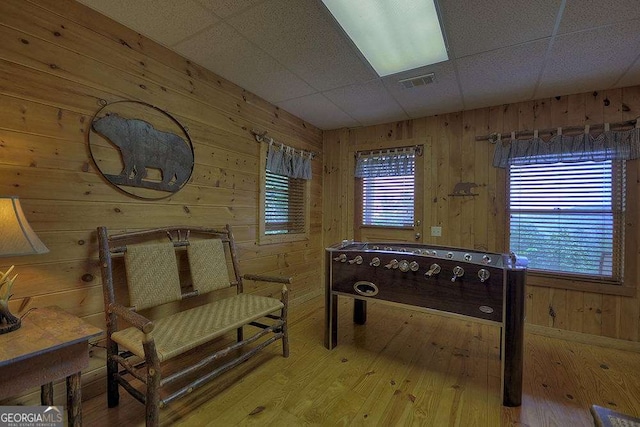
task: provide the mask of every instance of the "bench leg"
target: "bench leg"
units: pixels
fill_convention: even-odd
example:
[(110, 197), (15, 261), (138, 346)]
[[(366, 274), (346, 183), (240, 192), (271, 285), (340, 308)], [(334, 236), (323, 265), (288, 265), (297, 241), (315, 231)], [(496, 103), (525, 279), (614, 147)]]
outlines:
[(159, 413), (160, 395), (159, 391), (161, 379), (160, 364), (155, 347), (155, 343), (151, 340), (143, 343), (144, 352), (146, 356), (145, 360), (147, 369), (145, 405), (146, 417), (146, 427), (157, 427), (159, 424)]
[(119, 402), (119, 394), (118, 383), (115, 376), (118, 374), (118, 363), (111, 357), (117, 354), (118, 350), (117, 345), (109, 340), (107, 344), (107, 393), (108, 407), (110, 408), (118, 406)]
[(243, 341), (244, 338), (243, 329), (244, 328), (241, 327), (237, 328), (237, 342), (239, 342)]
[(283, 335), (282, 341), (283, 345), (283, 357), (285, 357), (285, 358), (289, 356), (289, 346), (288, 333), (288, 329), (286, 323), (285, 324), (282, 329)]
[(283, 336), (282, 340), (283, 348), (283, 357), (289, 357), (289, 350), (288, 327), (288, 318), (287, 320), (288, 312), (288, 290), (286, 286), (283, 286), (282, 292), (282, 296), (281, 300), (284, 305), (281, 312), (281, 317), (284, 322), (282, 329)]
[(146, 414), (146, 427), (157, 427), (159, 424), (159, 411), (158, 392), (157, 388), (148, 388), (146, 397), (147, 399), (145, 406)]

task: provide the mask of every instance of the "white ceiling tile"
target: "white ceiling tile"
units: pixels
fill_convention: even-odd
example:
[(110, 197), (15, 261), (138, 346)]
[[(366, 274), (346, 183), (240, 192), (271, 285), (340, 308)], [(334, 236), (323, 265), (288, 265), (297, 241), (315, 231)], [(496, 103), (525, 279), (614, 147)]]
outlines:
[(536, 83), (543, 65), (550, 38), (533, 42), (491, 51), (470, 56), (456, 60), (461, 87), (464, 94), (465, 108), (471, 109), (511, 102), (516, 102), (531, 99), (534, 93)]
[(112, 0), (108, 1), (100, 0), (79, 0), (83, 3), (146, 36), (166, 46), (170, 46), (218, 21), (217, 17), (195, 1), (189, 0), (176, 1), (172, 0)]
[(277, 39), (284, 30), (291, 31), (308, 26), (327, 19), (316, 0), (267, 0), (260, 3), (238, 15), (231, 18), (226, 21), (244, 35), (256, 32), (269, 39)]
[(299, 29), (286, 35), (286, 40), (282, 39), (278, 42), (268, 45), (258, 43), (262, 48), (281, 62), (286, 67), (301, 77), (317, 90), (322, 91), (356, 83), (361, 83), (378, 77), (374, 70), (357, 55), (354, 55), (353, 49), (340, 34), (326, 30), (322, 28), (313, 27), (306, 29)]
[(358, 126), (358, 122), (351, 117), (326, 98), (324, 95), (318, 93), (299, 98), (279, 102), (277, 105), (281, 108), (321, 129), (325, 130), (334, 129), (342, 127), (353, 127)]
[(221, 23), (175, 46), (177, 52), (252, 92), (275, 103), (281, 100), (303, 96), (315, 92), (311, 87), (283, 67), (275, 60), (248, 41), (227, 24)]
[(618, 87), (625, 87), (629, 86), (640, 85), (640, 55), (636, 60), (633, 65), (614, 86)]
[(456, 58), (539, 39), (551, 36), (561, 1), (557, 0), (490, 0), (480, 1), (458, 0), (440, 0), (445, 32), (452, 52)]
[(559, 34), (583, 30), (595, 27), (607, 25), (632, 19), (636, 19), (640, 18), (640, 9), (638, 0), (580, 0), (578, 1), (567, 1), (562, 20), (559, 29)]
[[(383, 82), (389, 92), (398, 102), (411, 118), (415, 118), (447, 112), (460, 111), (464, 108), (452, 61), (444, 62), (383, 78)], [(405, 89), (398, 81), (402, 79), (424, 75), (433, 72), (435, 76), (435, 82), (426, 85)]]
[(555, 96), (609, 88), (616, 83), (637, 57), (640, 44), (640, 31), (637, 30), (639, 24), (637, 20), (595, 29), (558, 36), (555, 41), (544, 71), (536, 97)]
[(195, 0), (209, 9), (218, 16), (225, 19), (244, 10), (263, 0)]
[(346, 112), (355, 119), (362, 125), (367, 125), (377, 123), (382, 123), (408, 119), (408, 116), (386, 89), (382, 81), (378, 79), (364, 84), (353, 85), (324, 92), (324, 95), (341, 109)]
[(326, 90), (355, 83), (361, 83), (377, 77), (373, 70), (357, 53), (356, 49), (341, 32), (336, 31), (336, 25), (324, 10), (320, 10), (315, 1), (285, 0), (274, 3), (266, 2), (228, 21), (243, 35), (276, 59), (286, 67), (319, 91)]

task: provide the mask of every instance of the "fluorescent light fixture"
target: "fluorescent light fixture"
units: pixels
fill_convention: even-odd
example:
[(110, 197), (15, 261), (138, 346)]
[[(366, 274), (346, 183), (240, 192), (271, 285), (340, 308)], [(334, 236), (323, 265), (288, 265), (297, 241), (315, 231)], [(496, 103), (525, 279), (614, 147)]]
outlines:
[(375, 70), (381, 77), (447, 60), (448, 56), (443, 37), (434, 0), (321, 0)]

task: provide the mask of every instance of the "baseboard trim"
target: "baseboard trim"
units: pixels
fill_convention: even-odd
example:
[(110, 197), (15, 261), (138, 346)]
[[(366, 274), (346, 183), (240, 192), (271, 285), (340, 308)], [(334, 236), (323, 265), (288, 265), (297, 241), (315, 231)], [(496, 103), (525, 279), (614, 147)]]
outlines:
[(586, 344), (627, 351), (640, 353), (640, 342), (612, 338), (559, 329), (530, 324), (525, 324), (525, 330), (526, 332), (538, 335)]

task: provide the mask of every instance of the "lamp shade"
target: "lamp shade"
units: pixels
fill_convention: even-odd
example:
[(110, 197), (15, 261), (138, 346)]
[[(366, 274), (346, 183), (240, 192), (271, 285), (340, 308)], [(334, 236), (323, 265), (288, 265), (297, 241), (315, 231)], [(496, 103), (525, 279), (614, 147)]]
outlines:
[(25, 217), (18, 198), (10, 197), (0, 197), (0, 256), (6, 257), (47, 253), (49, 250), (38, 237), (32, 229)]

